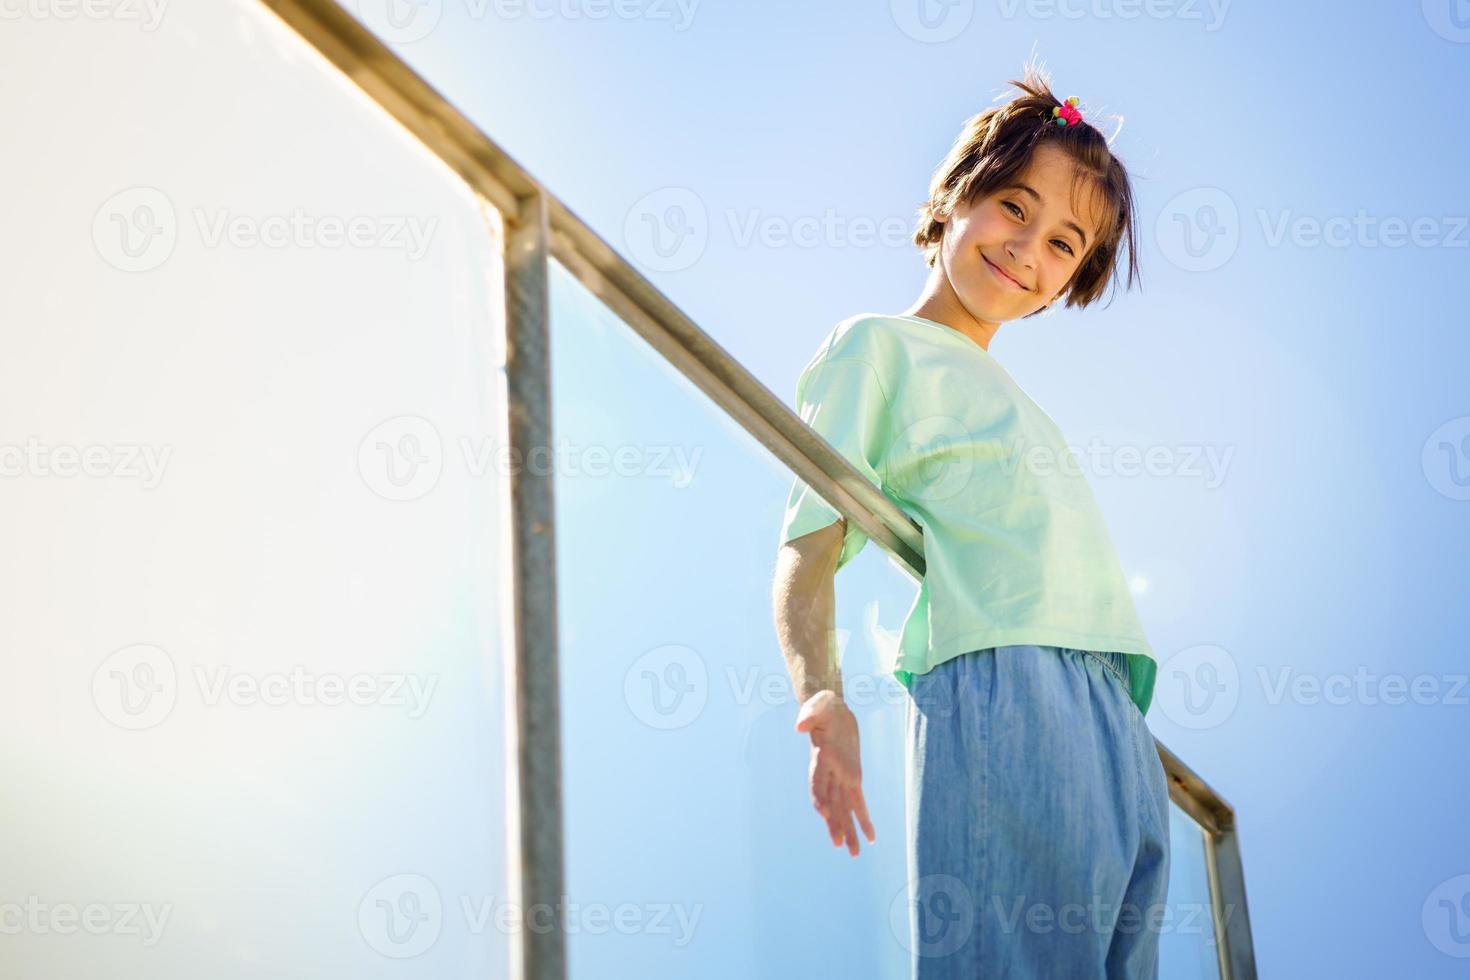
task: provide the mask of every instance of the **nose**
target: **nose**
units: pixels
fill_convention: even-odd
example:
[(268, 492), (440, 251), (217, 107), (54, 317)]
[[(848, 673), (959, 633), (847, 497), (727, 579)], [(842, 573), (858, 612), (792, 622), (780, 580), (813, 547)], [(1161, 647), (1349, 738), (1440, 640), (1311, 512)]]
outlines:
[(1013, 238), (1006, 243), (1005, 250), (1010, 260), (1014, 266), (1033, 272), (1035, 267), (1034, 256), (1034, 238), (1030, 236), (1023, 236), (1018, 238)]

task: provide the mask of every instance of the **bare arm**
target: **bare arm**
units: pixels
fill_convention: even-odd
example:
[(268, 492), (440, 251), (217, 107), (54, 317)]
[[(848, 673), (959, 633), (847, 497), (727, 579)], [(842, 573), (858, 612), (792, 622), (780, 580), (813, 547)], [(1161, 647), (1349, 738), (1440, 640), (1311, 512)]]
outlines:
[(773, 588), (774, 617), (778, 639), (799, 705), (823, 690), (831, 690), (840, 698), (843, 694), (841, 673), (837, 662), (834, 626), (835, 609), (834, 576), (845, 529), (845, 521), (840, 521), (791, 541), (780, 548)]
[(841, 520), (785, 544), (779, 550), (773, 590), (773, 610), (778, 638), (800, 707), (795, 730), (809, 734), (812, 744), (809, 774), (814, 807), (827, 823), (833, 846), (846, 846), (854, 857), (859, 853), (858, 835), (852, 820), (855, 814), (871, 844), (876, 840), (861, 789), (860, 746), (856, 719), (843, 699), (842, 680), (837, 658), (834, 623), (834, 575), (847, 525)]

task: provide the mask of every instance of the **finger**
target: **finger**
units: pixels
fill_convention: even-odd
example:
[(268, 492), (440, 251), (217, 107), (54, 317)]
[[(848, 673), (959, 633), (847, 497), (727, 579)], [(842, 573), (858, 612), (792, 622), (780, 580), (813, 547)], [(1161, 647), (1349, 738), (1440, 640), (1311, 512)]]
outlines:
[(842, 834), (836, 805), (829, 797), (824, 804), (822, 814), (827, 826), (827, 833), (834, 847), (842, 845)]
[(831, 800), (831, 810), (836, 836), (836, 845), (840, 847), (848, 846), (849, 837), (848, 826), (849, 803), (845, 787), (840, 779), (834, 779)]
[(840, 779), (834, 778), (831, 787), (829, 799), (829, 811), (832, 828), (834, 846), (839, 847), (848, 846), (849, 839), (848, 826), (848, 816), (849, 810), (846, 792), (844, 785)]
[(832, 800), (832, 773), (825, 769), (818, 773), (814, 783), (817, 797), (819, 810), (825, 815), (830, 815), (834, 808)]
[(838, 807), (837, 819), (842, 841), (852, 855), (856, 856), (858, 843), (857, 833), (852, 821), (851, 808), (852, 801), (849, 790), (844, 786), (838, 791), (840, 800)]
[(816, 791), (815, 805), (819, 814), (827, 825), (827, 832), (834, 845), (838, 845), (840, 839), (835, 806), (831, 796), (830, 778), (819, 783), (820, 788)]
[(854, 809), (864, 832), (870, 843), (876, 843), (876, 834), (872, 825), (861, 788), (856, 787), (853, 794)]

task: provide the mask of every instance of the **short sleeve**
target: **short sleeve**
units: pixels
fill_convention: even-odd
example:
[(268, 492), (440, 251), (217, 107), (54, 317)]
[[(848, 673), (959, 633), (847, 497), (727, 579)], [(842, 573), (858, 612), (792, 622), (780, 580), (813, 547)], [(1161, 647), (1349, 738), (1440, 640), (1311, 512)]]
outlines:
[[(797, 384), (797, 407), (801, 418), (827, 441), (865, 477), (879, 489), (883, 486), (884, 458), (891, 436), (892, 419), (889, 403), (875, 368), (868, 361), (849, 357), (821, 357), (806, 368)], [(788, 498), (780, 538), (781, 545), (833, 523), (845, 516), (798, 477), (794, 482)], [(836, 567), (839, 571), (863, 548), (869, 537), (855, 522), (849, 521)]]

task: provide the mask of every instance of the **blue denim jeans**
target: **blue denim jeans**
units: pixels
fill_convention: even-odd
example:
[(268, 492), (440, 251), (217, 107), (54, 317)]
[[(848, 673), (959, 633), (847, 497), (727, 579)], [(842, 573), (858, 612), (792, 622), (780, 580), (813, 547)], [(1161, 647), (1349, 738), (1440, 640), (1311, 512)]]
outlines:
[(1143, 716), (1128, 695), (1128, 662), (1122, 654), (1023, 644), (965, 652), (912, 679), (907, 706), (906, 820), (910, 907), (909, 938), (915, 979), (1068, 980), (1075, 978), (1157, 978), (1160, 915), (1168, 892), (1169, 806), (1165, 774)]

